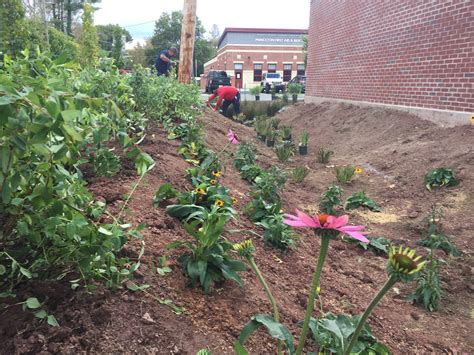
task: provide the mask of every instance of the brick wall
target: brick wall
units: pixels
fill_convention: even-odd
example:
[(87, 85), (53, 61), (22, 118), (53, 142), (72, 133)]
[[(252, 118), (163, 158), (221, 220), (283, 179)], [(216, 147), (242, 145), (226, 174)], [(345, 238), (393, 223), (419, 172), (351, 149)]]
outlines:
[(351, 100), (469, 112), (474, 112), (474, 1), (470, 0), (420, 0), (414, 1), (386, 0), (345, 1), (323, 0), (312, 0), (311, 4), (306, 92), (308, 96)]

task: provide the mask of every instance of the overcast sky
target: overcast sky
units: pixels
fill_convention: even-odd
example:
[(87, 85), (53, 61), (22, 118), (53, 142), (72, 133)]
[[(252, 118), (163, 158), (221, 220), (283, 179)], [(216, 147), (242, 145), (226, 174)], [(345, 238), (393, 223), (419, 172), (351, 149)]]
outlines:
[[(197, 15), (208, 32), (213, 24), (217, 24), (221, 32), (226, 27), (255, 27), (308, 29), (310, 0), (236, 0), (232, 1), (224, 0), (197, 0)], [(103, 0), (97, 6), (101, 8), (95, 13), (95, 24), (118, 24), (128, 30), (136, 40), (152, 36), (154, 27), (154, 21), (158, 19), (163, 12), (170, 12), (183, 9), (183, 0)]]

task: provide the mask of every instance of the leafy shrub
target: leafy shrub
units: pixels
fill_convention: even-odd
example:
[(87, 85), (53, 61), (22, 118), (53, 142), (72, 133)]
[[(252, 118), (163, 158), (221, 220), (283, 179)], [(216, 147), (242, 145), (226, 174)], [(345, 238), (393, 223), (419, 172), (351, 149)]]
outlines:
[(434, 206), (433, 206), (428, 216), (423, 219), (422, 223), (424, 230), (422, 234), (422, 238), (417, 243), (422, 246), (432, 249), (441, 249), (447, 254), (455, 256), (460, 256), (461, 254), (459, 250), (453, 242), (450, 237), (445, 234), (442, 229), (441, 222), (440, 222), (443, 216), (443, 210)]
[(288, 93), (294, 95), (300, 94), (302, 90), (303, 86), (301, 84), (297, 83), (290, 83), (292, 84), (288, 84), (287, 89)]
[(319, 208), (320, 212), (325, 213), (332, 215), (336, 215), (335, 206), (342, 206), (342, 202), (341, 197), (343, 189), (338, 186), (333, 184), (329, 186), (323, 194), (319, 204)]
[[(2, 188), (0, 208), (2, 250), (0, 254), (0, 268), (3, 275), (0, 284), (8, 289), (27, 279), (60, 278), (72, 274), (81, 275), (71, 283), (75, 287), (84, 282), (90, 290), (94, 288), (94, 283), (88, 283), (90, 279), (105, 280), (108, 286), (117, 286), (132, 275), (139, 265), (139, 261), (131, 263), (127, 258), (121, 258), (117, 255), (129, 238), (142, 238), (139, 232), (142, 227), (133, 230), (118, 217), (114, 224), (100, 224), (99, 219), (105, 208), (104, 204), (93, 201), (92, 195), (86, 188), (79, 169), (82, 162), (88, 161), (88, 154), (95, 151), (102, 143), (113, 142), (134, 157), (141, 176), (154, 162), (135, 145), (139, 139), (134, 132), (145, 122), (129, 120), (135, 110), (131, 89), (117, 72), (109, 68), (91, 68), (82, 71), (73, 63), (64, 64), (60, 61), (54, 62), (39, 51), (34, 59), (27, 57), (13, 61), (6, 56), (0, 74), (0, 96), (2, 103), (0, 107), (0, 167), (0, 184)], [(108, 161), (108, 153), (104, 153), (108, 164), (97, 164), (98, 171), (110, 173), (117, 168)], [(102, 87), (104, 91), (96, 92), (94, 86)], [(86, 82), (85, 77), (91, 78), (90, 82)]]
[(344, 166), (340, 167), (336, 167), (335, 169), (337, 181), (341, 183), (350, 183), (352, 180), (355, 174), (355, 168), (351, 166)]
[[(310, 329), (313, 337), (319, 348), (320, 353), (326, 353), (342, 354), (352, 335), (355, 331), (361, 316), (349, 316), (341, 314), (337, 316), (331, 313), (327, 313), (324, 317), (317, 319), (311, 318), (310, 323)], [(385, 355), (390, 353), (388, 348), (384, 345), (377, 342), (377, 339), (373, 336), (371, 328), (365, 324), (351, 353), (368, 353), (381, 354)]]
[(439, 168), (437, 169), (433, 169), (427, 172), (425, 176), (425, 185), (428, 190), (430, 190), (434, 187), (451, 186), (455, 186), (459, 184), (458, 180), (455, 177), (452, 169), (444, 168)]
[(257, 86), (255, 86), (251, 88), (250, 87), (249, 93), (252, 95), (256, 96), (260, 94), (261, 92), (261, 88), (258, 84)]
[(186, 247), (190, 253), (183, 253), (179, 259), (182, 265), (184, 273), (189, 277), (192, 286), (200, 285), (206, 293), (210, 292), (212, 286), (225, 280), (233, 280), (242, 286), (243, 282), (238, 273), (247, 269), (245, 265), (239, 261), (231, 258), (229, 252), (233, 245), (222, 237), (223, 228), (228, 219), (228, 216), (217, 214), (217, 207), (214, 207), (206, 216), (203, 220), (196, 220), (190, 223), (185, 223), (184, 227), (193, 238), (192, 242), (179, 241), (171, 243), (168, 248)]
[(316, 159), (318, 163), (325, 164), (329, 163), (331, 156), (335, 153), (332, 151), (328, 150), (323, 147), (320, 147), (317, 152), (316, 155)]
[(439, 303), (442, 293), (438, 271), (439, 264), (446, 263), (442, 260), (437, 260), (433, 258), (432, 252), (429, 253), (429, 261), (417, 276), (415, 292), (409, 296), (409, 300), (413, 301), (418, 304), (423, 305), (424, 308), (431, 312), (435, 311), (439, 308)]
[(292, 174), (293, 181), (296, 183), (301, 183), (306, 177), (309, 173), (310, 172), (308, 168), (303, 166), (298, 166), (293, 169)]
[(250, 182), (254, 182), (257, 177), (261, 175), (264, 171), (261, 167), (255, 164), (253, 165), (247, 165), (243, 166), (240, 172), (242, 179), (246, 180)]
[(345, 205), (345, 209), (355, 209), (360, 207), (364, 207), (367, 208), (372, 211), (376, 212), (380, 212), (381, 208), (377, 205), (377, 203), (368, 197), (364, 191), (359, 191), (361, 192), (356, 192), (351, 195), (347, 200)]
[(264, 228), (264, 235), (263, 233), (264, 242), (273, 246), (283, 251), (287, 250), (294, 245), (294, 241), (293, 232), (291, 228), (287, 225), (283, 223), (283, 216), (280, 212), (276, 214), (268, 215), (256, 224)]
[(92, 162), (95, 174), (98, 176), (103, 176), (110, 177), (115, 175), (119, 172), (120, 168), (120, 160), (118, 156), (113, 153), (113, 151), (107, 148), (101, 148), (95, 152), (95, 157), (92, 157)]
[(261, 136), (266, 136), (268, 131), (269, 123), (270, 122), (268, 118), (264, 116), (257, 116), (256, 121), (255, 119), (254, 127), (257, 134)]
[(250, 143), (241, 143), (243, 144), (239, 144), (239, 146), (235, 154), (234, 162), (234, 166), (237, 170), (241, 171), (241, 169), (245, 166), (254, 165), (256, 161), (256, 155), (254, 146)]

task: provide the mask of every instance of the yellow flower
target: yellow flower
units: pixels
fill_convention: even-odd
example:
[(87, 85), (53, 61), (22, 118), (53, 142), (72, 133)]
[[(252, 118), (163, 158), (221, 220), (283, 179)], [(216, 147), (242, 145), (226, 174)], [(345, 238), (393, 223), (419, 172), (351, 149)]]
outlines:
[(224, 206), (224, 202), (223, 201), (218, 199), (219, 200), (216, 200), (215, 204), (217, 207), (221, 207)]
[(354, 171), (355, 174), (361, 174), (363, 171), (363, 169), (359, 168), (355, 168)]
[(216, 185), (217, 184), (217, 180), (216, 179), (212, 179), (211, 181), (210, 179), (210, 184), (212, 185)]
[(248, 239), (240, 243), (236, 243), (232, 246), (234, 250), (238, 252), (240, 256), (245, 257), (250, 256), (255, 250), (252, 240)]
[(221, 175), (221, 171), (212, 171), (212, 175), (216, 177), (220, 177)]
[(236, 204), (238, 202), (237, 198), (233, 197), (231, 197), (232, 203), (232, 204)]
[(197, 187), (196, 186), (196, 190), (195, 190), (198, 195), (205, 195), (206, 193), (205, 189)]
[(426, 262), (426, 260), (422, 262), (418, 262), (421, 258), (421, 256), (415, 256), (415, 250), (407, 247), (404, 250), (402, 246), (398, 247), (392, 246), (389, 251), (389, 267), (393, 273), (395, 273), (401, 276), (411, 276), (415, 274), (420, 271)]

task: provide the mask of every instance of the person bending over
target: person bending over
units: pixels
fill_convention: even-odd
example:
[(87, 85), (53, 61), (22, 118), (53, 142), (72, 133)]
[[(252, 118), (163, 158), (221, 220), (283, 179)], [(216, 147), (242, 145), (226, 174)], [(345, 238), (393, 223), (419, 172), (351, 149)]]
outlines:
[(168, 75), (170, 70), (170, 67), (176, 65), (176, 62), (171, 60), (172, 58), (176, 57), (177, 53), (177, 49), (175, 47), (169, 48), (171, 49), (161, 51), (158, 56), (155, 63), (155, 67), (157, 71), (157, 76), (164, 75)]
[(206, 102), (207, 106), (211, 107), (210, 103), (216, 96), (218, 98), (217, 102), (214, 108), (215, 111), (218, 111), (222, 103), (222, 114), (227, 117), (227, 110), (232, 103), (234, 111), (236, 115), (240, 115), (241, 112), (240, 107), (240, 92), (235, 87), (229, 86), (219, 86), (219, 88), (215, 89)]

